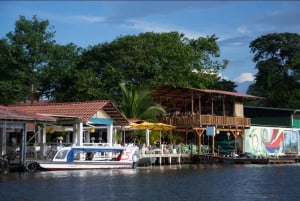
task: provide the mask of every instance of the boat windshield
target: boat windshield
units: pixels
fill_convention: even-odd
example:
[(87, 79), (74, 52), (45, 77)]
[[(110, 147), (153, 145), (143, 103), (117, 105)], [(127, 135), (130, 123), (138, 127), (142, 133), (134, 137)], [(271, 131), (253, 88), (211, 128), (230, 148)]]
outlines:
[(66, 156), (69, 150), (60, 150), (56, 155), (54, 159), (65, 159)]

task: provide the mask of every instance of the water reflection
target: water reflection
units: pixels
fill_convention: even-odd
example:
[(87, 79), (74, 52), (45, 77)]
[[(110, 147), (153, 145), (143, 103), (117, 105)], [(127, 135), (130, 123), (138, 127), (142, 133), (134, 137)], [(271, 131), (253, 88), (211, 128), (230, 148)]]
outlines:
[(86, 177), (111, 176), (111, 177), (119, 175), (132, 175), (136, 174), (137, 169), (110, 169), (106, 170), (91, 170), (73, 171), (56, 171), (42, 172), (35, 175), (38, 177), (54, 178), (67, 177)]
[(182, 201), (196, 200), (199, 201), (216, 201), (220, 200), (225, 201), (251, 201), (255, 200), (278, 201), (295, 201), (300, 199), (300, 194), (298, 188), (300, 181), (300, 164), (294, 164), (292, 165), (183, 165), (161, 166), (145, 167), (136, 169), (116, 170), (72, 171), (65, 171), (15, 174), (3, 175), (0, 179), (0, 196), (6, 200), (82, 200), (86, 201), (105, 200), (132, 201), (139, 200), (148, 201), (163, 200)]

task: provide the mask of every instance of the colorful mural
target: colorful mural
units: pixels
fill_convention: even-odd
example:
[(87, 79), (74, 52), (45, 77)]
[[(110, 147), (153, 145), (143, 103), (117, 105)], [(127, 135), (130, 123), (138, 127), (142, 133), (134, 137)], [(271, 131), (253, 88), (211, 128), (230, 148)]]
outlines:
[(299, 130), (294, 130), (282, 128), (266, 127), (257, 127), (253, 126), (245, 130), (245, 151), (257, 155), (267, 154), (270, 155), (278, 154), (279, 155), (283, 155), (287, 153), (298, 153), (299, 147)]

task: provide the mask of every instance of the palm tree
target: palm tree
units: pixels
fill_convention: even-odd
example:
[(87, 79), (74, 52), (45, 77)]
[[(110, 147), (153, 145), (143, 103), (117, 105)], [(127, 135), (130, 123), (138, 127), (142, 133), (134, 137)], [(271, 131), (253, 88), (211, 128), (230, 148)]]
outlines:
[[(131, 84), (127, 89), (124, 83), (120, 84), (121, 92), (119, 99), (118, 97), (119, 102), (118, 107), (125, 117), (135, 119), (145, 120), (151, 122), (157, 122), (156, 116), (166, 113), (162, 106), (158, 104), (153, 101), (151, 91), (147, 88), (143, 88), (135, 87)], [(132, 140), (139, 144), (145, 141), (145, 131), (141, 130), (133, 131), (131, 136)], [(159, 139), (159, 132), (153, 131), (150, 137), (150, 142), (153, 142)]]
[(122, 92), (121, 94), (119, 107), (121, 111), (127, 118), (140, 119), (153, 122), (157, 121), (156, 118), (157, 115), (165, 114), (166, 113), (162, 106), (158, 104), (153, 101), (151, 91), (147, 88), (141, 88), (135, 87), (132, 85), (127, 89), (124, 83), (123, 82), (120, 86)]

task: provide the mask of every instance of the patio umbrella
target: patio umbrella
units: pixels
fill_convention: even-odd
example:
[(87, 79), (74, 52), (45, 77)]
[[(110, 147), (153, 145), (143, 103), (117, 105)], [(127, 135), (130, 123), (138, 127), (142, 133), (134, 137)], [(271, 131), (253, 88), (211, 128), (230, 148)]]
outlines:
[(155, 127), (153, 127), (153, 130), (159, 130), (160, 132), (160, 146), (161, 144), (161, 131), (169, 131), (174, 129), (176, 127), (168, 124), (161, 123), (159, 122), (160, 123), (155, 123)]
[(162, 123), (158, 122), (160, 123), (153, 123), (155, 124), (152, 130), (169, 131), (174, 129), (176, 127), (168, 124)]
[(154, 123), (145, 121), (139, 124), (137, 123), (132, 123), (130, 124), (132, 128), (143, 130), (149, 129), (150, 130), (159, 130), (160, 132), (160, 145), (161, 143), (161, 131), (169, 131), (174, 129), (176, 127), (168, 124), (157, 122), (159, 123)]
[(132, 123), (130, 124), (132, 128), (143, 130), (144, 129), (155, 130), (157, 130), (164, 131), (162, 130), (169, 131), (175, 128), (176, 127), (171, 125), (158, 122), (159, 123), (155, 123), (144, 121), (144, 122), (137, 124), (139, 123)]

